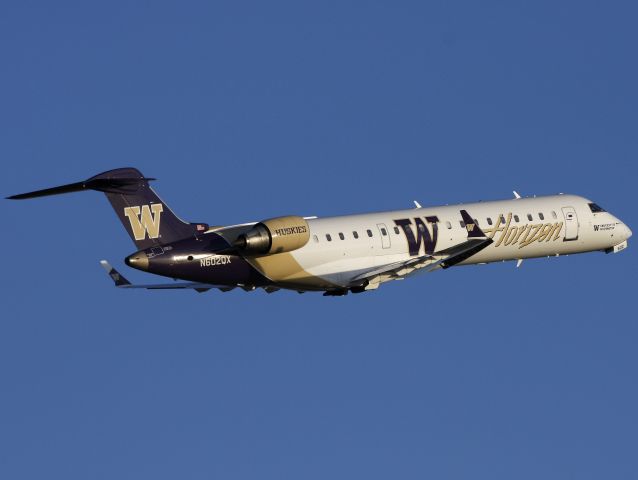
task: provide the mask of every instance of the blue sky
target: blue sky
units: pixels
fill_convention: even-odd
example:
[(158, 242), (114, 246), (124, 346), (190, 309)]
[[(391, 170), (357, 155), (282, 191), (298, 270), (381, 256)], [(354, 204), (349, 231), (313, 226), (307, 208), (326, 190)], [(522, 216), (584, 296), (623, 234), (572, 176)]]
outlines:
[[(638, 468), (636, 277), (635, 248), (616, 255), (594, 254), (528, 261), (518, 271), (512, 263), (459, 268), (389, 284), (370, 294), (327, 299), (318, 295), (117, 291), (97, 263), (106, 257), (136, 282), (150, 279), (121, 265), (134, 248), (103, 196), (89, 193), (22, 202), (0, 201), (5, 226), (0, 335), (0, 475), (4, 478), (228, 478), (450, 478), (522, 479), (555, 478), (633, 478)], [(594, 199), (637, 230), (635, 187), (638, 170), (636, 28), (635, 2), (108, 2), (5, 2), (0, 8), (0, 144), (2, 196), (79, 180), (115, 167), (134, 166), (158, 180), (155, 188), (180, 217), (215, 224), (237, 223), (287, 214), (320, 216), (410, 207), (413, 198), (425, 205), (510, 197), (513, 188), (525, 195), (570, 192)]]

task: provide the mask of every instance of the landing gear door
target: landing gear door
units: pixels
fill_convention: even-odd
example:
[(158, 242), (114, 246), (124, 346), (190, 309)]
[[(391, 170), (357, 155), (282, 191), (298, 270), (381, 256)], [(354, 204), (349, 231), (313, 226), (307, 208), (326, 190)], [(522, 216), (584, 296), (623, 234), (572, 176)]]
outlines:
[(390, 248), (391, 244), (390, 235), (388, 230), (385, 224), (377, 224), (378, 230), (381, 238), (382, 244), (382, 249), (386, 249)]
[(573, 207), (563, 207), (562, 209), (565, 221), (565, 234), (564, 241), (570, 241), (578, 239), (578, 235), (579, 225), (577, 216), (576, 211)]

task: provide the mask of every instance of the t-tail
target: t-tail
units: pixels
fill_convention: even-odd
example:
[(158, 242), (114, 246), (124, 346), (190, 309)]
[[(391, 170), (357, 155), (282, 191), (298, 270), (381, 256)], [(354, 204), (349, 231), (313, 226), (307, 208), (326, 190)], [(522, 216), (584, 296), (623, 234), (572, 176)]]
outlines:
[(191, 237), (208, 229), (208, 225), (200, 223), (189, 223), (179, 219), (157, 195), (148, 183), (155, 179), (144, 177), (141, 172), (134, 168), (121, 168), (101, 173), (84, 181), (11, 196), (6, 198), (18, 200), (87, 190), (99, 191), (104, 192), (127, 232), (139, 250), (173, 242)]

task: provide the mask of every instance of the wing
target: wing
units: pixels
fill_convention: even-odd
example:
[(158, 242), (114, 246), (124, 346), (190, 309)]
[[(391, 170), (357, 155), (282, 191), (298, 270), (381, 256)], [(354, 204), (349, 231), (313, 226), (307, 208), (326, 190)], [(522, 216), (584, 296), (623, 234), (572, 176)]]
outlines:
[[(224, 292), (232, 290), (237, 287), (233, 286), (219, 285), (191, 282), (181, 282), (156, 284), (134, 285), (123, 276), (105, 260), (101, 260), (100, 263), (114, 282), (116, 287), (120, 288), (147, 289), (155, 290), (156, 289), (192, 289), (200, 293), (202, 293), (214, 288), (218, 289)], [(254, 287), (244, 288), (244, 289), (249, 291), (254, 290)]]
[(448, 268), (457, 264), (471, 257), (493, 243), (493, 240), (485, 235), (466, 210), (460, 210), (461, 215), (466, 229), (468, 233), (467, 240), (460, 244), (434, 254), (435, 255), (442, 257), (441, 268)]
[(405, 261), (397, 262), (365, 272), (353, 278), (352, 283), (366, 290), (375, 289), (382, 283), (393, 280), (401, 280), (413, 274), (421, 272), (429, 272), (439, 268), (445, 269), (464, 261), (493, 243), (492, 239), (488, 238), (465, 210), (460, 210), (463, 221), (468, 234), (466, 241), (432, 254), (419, 256)]

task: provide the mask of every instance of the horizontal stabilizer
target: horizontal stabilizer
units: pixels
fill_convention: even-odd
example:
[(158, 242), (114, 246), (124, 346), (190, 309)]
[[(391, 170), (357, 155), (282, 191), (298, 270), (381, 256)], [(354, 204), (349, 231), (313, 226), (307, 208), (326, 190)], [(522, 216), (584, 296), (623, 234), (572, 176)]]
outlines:
[(192, 289), (200, 293), (207, 291), (213, 288), (217, 288), (223, 291), (228, 291), (235, 287), (193, 282), (186, 282), (164, 283), (158, 284), (136, 285), (132, 284), (105, 260), (101, 260), (100, 263), (114, 281), (116, 287), (121, 288), (146, 289), (154, 290), (175, 289)]
[(86, 190), (93, 190), (108, 193), (131, 194), (136, 192), (150, 181), (155, 180), (154, 178), (139, 177), (135, 178), (96, 178), (97, 176), (83, 181), (45, 189), (10, 196), (6, 199), (19, 200), (54, 195), (76, 192)]

